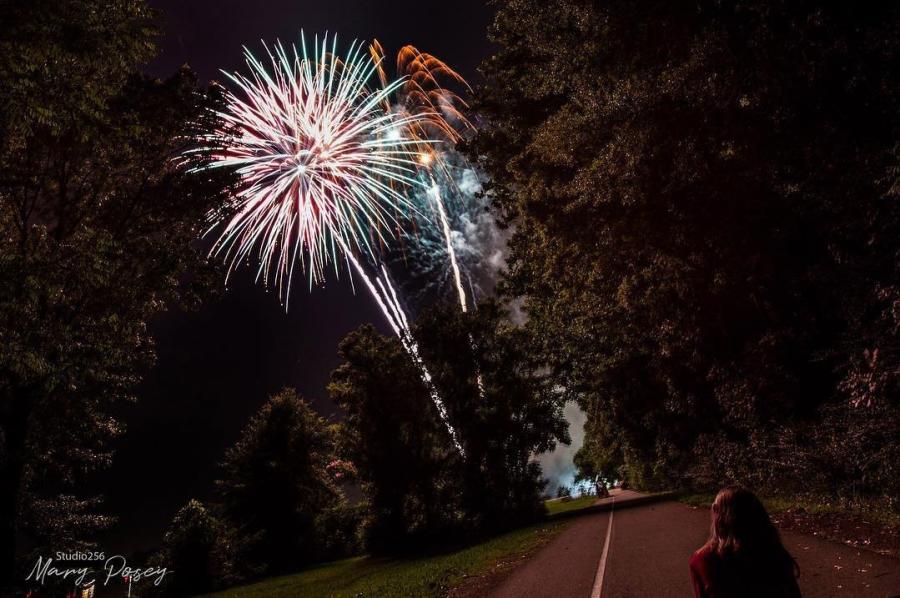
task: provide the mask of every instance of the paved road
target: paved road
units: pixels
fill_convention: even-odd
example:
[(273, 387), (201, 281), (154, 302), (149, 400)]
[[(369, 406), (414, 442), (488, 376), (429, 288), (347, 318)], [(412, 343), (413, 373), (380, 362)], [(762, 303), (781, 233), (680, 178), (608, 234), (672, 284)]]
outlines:
[[(708, 527), (708, 512), (670, 501), (629, 507), (628, 502), (642, 497), (637, 493), (624, 491), (603, 502), (616, 501), (612, 512), (596, 513), (577, 518), (569, 528), (508, 577), (490, 595), (496, 598), (561, 598), (604, 598), (689, 597), (693, 595), (687, 563), (691, 553), (705, 541)], [(858, 597), (900, 597), (900, 561), (801, 534), (785, 532), (782, 540), (798, 561), (801, 571), (800, 585), (805, 598)], [(596, 578), (602, 570), (602, 583)]]

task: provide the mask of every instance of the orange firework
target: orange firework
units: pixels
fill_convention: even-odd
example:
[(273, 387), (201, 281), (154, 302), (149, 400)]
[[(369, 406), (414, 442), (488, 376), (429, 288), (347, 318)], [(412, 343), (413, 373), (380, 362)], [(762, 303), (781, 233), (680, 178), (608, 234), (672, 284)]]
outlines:
[[(434, 144), (434, 140), (443, 140), (450, 144), (459, 142), (467, 131), (475, 131), (474, 127), (461, 111), (469, 107), (458, 94), (442, 85), (443, 80), (472, 90), (463, 77), (444, 62), (430, 54), (421, 52), (412, 45), (405, 45), (399, 52), (397, 58), (397, 80), (402, 82), (397, 94), (398, 104), (394, 106), (385, 106), (385, 111), (393, 110), (403, 121), (403, 136), (419, 142), (418, 161), (430, 181), (429, 195), (434, 205), (441, 227), (462, 310), (467, 312), (467, 299), (452, 238), (452, 233), (439, 181), (443, 181), (452, 188), (456, 186), (448, 164), (445, 159), (446, 152), (440, 152)], [(370, 53), (374, 62), (378, 67), (379, 76), (383, 85), (389, 80), (383, 66), (385, 53), (382, 47), (376, 39), (370, 47)]]
[[(471, 92), (470, 87), (463, 77), (441, 60), (430, 54), (421, 52), (412, 45), (406, 45), (397, 53), (397, 77), (404, 80), (397, 94), (399, 102), (392, 109), (410, 115), (417, 115), (416, 122), (411, 122), (406, 131), (407, 137), (424, 141), (442, 138), (453, 143), (460, 141), (466, 131), (475, 131), (474, 127), (462, 112), (469, 107), (460, 95), (445, 87), (443, 83), (461, 86)], [(370, 46), (370, 52), (378, 68), (378, 74), (383, 84), (389, 80), (384, 68), (385, 51), (376, 39)]]

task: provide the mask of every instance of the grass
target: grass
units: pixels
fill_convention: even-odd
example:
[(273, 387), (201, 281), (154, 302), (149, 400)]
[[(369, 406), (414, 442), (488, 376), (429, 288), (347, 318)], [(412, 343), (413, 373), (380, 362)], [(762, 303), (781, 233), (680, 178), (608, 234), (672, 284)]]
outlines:
[[(788, 497), (786, 496), (771, 495), (759, 497), (768, 511), (771, 515), (777, 515), (787, 511), (801, 508), (810, 515), (836, 515), (843, 516), (848, 515), (867, 518), (884, 525), (900, 526), (900, 513), (864, 504), (840, 504), (823, 499), (798, 495)], [(675, 498), (681, 502), (696, 507), (709, 508), (715, 497), (715, 493), (677, 494)]]
[(701, 508), (709, 508), (711, 505), (715, 497), (715, 493), (680, 493), (675, 496), (678, 501), (691, 506)]
[(581, 509), (594, 505), (598, 500), (596, 496), (583, 496), (581, 497), (567, 500), (563, 498), (557, 499), (553, 499), (545, 501), (545, 505), (551, 517), (557, 514)]
[(469, 578), (481, 576), (495, 569), (500, 564), (530, 554), (553, 538), (570, 524), (566, 521), (552, 521), (556, 514), (584, 509), (594, 504), (598, 498), (592, 496), (585, 496), (573, 499), (553, 499), (545, 501), (550, 521), (510, 532), (450, 553), (413, 559), (381, 558), (362, 556), (321, 564), (291, 575), (268, 579), (254, 584), (229, 589), (211, 596), (221, 598), (289, 597), (293, 598), (344, 597), (364, 598), (370, 596), (388, 597), (427, 596), (445, 596), (450, 589), (458, 586)]
[(297, 574), (265, 580), (255, 584), (230, 589), (212, 596), (221, 598), (290, 597), (294, 598), (333, 597), (369, 597), (445, 596), (449, 589), (459, 585), (469, 577), (482, 575), (492, 570), (498, 563), (530, 553), (560, 533), (569, 523), (552, 521), (517, 530), (451, 553), (412, 559), (389, 559), (364, 556), (327, 563), (307, 569)]

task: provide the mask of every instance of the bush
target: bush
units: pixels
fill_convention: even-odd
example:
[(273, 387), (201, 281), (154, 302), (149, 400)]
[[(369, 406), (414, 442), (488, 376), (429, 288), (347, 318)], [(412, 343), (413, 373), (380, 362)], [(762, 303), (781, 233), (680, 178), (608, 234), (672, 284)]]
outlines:
[(286, 389), (271, 398), (250, 421), (236, 444), (228, 450), (222, 468), (222, 475), (217, 484), (221, 497), (221, 511), (223, 519), (236, 530), (241, 566), (271, 574), (294, 570), (307, 563), (322, 560), (324, 553), (337, 550), (333, 539), (321, 536), (319, 517), (341, 504), (341, 494), (327, 467), (335, 461), (335, 430), (292, 390)]
[(161, 587), (165, 594), (171, 596), (187, 596), (206, 593), (235, 581), (231, 574), (232, 566), (231, 546), (229, 540), (231, 535), (224, 525), (199, 501), (191, 500), (177, 512), (164, 537), (164, 548), (153, 560), (154, 565), (168, 568), (172, 572), (167, 574)]

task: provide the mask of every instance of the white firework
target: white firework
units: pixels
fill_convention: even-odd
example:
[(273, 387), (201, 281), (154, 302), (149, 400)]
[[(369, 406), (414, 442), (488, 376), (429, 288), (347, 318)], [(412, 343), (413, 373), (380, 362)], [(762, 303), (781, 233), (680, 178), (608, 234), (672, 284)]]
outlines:
[(296, 265), (309, 270), (310, 284), (323, 280), (325, 267), (330, 263), (338, 270), (338, 256), (354, 249), (372, 257), (374, 244), (382, 241), (397, 225), (397, 219), (413, 209), (403, 191), (415, 183), (416, 149), (422, 145), (422, 139), (408, 139), (401, 134), (415, 121), (428, 118), (424, 115), (399, 116), (384, 109), (385, 101), (402, 83), (402, 79), (370, 89), (368, 82), (379, 66), (364, 51), (363, 44), (352, 43), (345, 57), (338, 57), (336, 39), (316, 38), (311, 56), (301, 34), (301, 44), (288, 50), (280, 43), (266, 48), (271, 68), (244, 49), (250, 75), (224, 73), (239, 87), (241, 95), (226, 91), (226, 108), (218, 113), (223, 126), (203, 138), (217, 143), (191, 150), (205, 154), (208, 160), (202, 168), (231, 167), (240, 175), (240, 185), (231, 210), (214, 214), (213, 228), (222, 227), (212, 253), (224, 253), (230, 271), (256, 251), (259, 265), (257, 273), (267, 284), (272, 273), (279, 290), (289, 292), (292, 273)]

